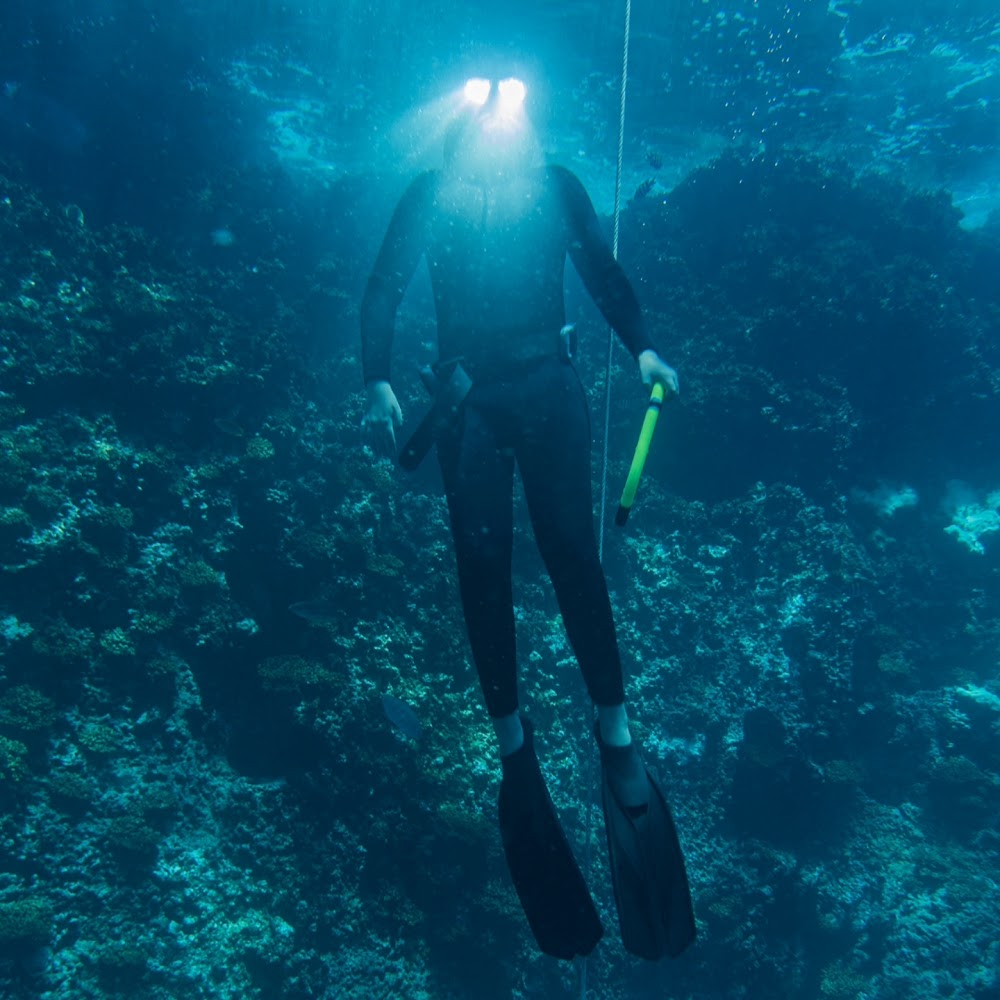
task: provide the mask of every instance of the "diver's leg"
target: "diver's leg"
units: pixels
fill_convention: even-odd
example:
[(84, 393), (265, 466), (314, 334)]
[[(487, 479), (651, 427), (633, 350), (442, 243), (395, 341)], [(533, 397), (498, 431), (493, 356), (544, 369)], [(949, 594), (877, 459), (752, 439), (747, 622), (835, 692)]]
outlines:
[(610, 744), (628, 742), (621, 664), (610, 602), (594, 534), (590, 461), (590, 428), (585, 397), (576, 372), (568, 365), (553, 361), (533, 376), (537, 380), (515, 450), (537, 543), (550, 575), (571, 645), (579, 662), (589, 693), (601, 712), (602, 734), (607, 723)]
[(517, 712), (516, 645), (511, 576), (513, 459), (499, 448), (494, 429), (478, 409), (467, 404), (458, 425), (439, 442), (439, 454), (456, 553), (460, 593), (471, 649), (490, 717), (495, 720), (502, 753), (516, 751), (523, 738)]
[(457, 556), (461, 596), (473, 654), (486, 701), (499, 741), (503, 775), (499, 795), (499, 820), (505, 857), (530, 927), (542, 952), (564, 959), (590, 954), (604, 930), (544, 782), (534, 749), (531, 725), (517, 714), (515, 631), (511, 587), (513, 457), (500, 451), (491, 423), (474, 407), (466, 406), (460, 426), (440, 443), (439, 451)]
[(538, 545), (553, 581), (567, 632), (598, 710), (598, 737), (602, 767), (602, 795), (613, 883), (623, 943), (629, 952), (651, 959), (680, 954), (695, 938), (695, 924), (683, 855), (666, 798), (641, 761), (638, 750), (630, 738), (625, 712), (621, 668), (605, 580), (598, 556), (591, 508), (589, 424), (582, 390), (574, 372), (566, 366), (552, 372), (534, 396), (540, 423), (528, 427), (517, 453)]

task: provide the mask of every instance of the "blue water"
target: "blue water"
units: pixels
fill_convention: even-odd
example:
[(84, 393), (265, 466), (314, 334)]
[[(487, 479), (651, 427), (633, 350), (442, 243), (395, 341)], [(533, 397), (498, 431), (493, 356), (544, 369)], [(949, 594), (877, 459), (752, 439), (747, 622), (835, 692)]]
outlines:
[[(524, 707), (536, 724), (546, 777), (607, 929), (587, 968), (539, 957), (508, 881), (495, 821), (499, 766), (465, 638), (439, 476), (432, 461), (411, 478), (362, 449), (358, 305), (393, 204), (412, 176), (439, 163), (448, 97), (472, 74), (521, 76), (544, 154), (579, 174), (603, 218), (613, 209), (624, 6), (621, 2), (152, 2), (8, 0), (0, 22), (0, 995), (13, 998), (590, 998), (992, 1000), (1000, 995), (1000, 754), (1000, 72), (1000, 15), (990, 2), (634, 2), (622, 171), (621, 255), (663, 356), (680, 371), (681, 398), (665, 411), (627, 529), (607, 528), (605, 565), (622, 646), (633, 731), (670, 794), (688, 861), (700, 939), (680, 961), (653, 965), (628, 958), (618, 943), (586, 698), (523, 508), (518, 505), (514, 579)], [(394, 384), (410, 427), (426, 404), (416, 367), (433, 357), (433, 305), (421, 272), (398, 317)], [(629, 359), (617, 351), (609, 429), (609, 507), (616, 505), (645, 403)], [(571, 274), (566, 309), (578, 327), (595, 434), (595, 493), (603, 438), (604, 324)]]

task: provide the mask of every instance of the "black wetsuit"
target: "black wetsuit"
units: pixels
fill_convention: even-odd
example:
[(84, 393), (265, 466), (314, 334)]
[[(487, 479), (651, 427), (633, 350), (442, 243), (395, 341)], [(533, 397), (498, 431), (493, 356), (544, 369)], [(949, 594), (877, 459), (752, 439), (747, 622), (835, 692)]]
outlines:
[(517, 709), (515, 630), (511, 580), (513, 469), (519, 467), (536, 539), (553, 583), (566, 629), (592, 698), (600, 706), (624, 702), (622, 674), (610, 604), (594, 535), (590, 465), (590, 428), (585, 395), (574, 368), (558, 355), (559, 332), (564, 323), (563, 279), (566, 255), (570, 256), (595, 302), (634, 357), (651, 347), (634, 292), (603, 238), (591, 201), (577, 178), (566, 169), (552, 167), (531, 171), (497, 189), (449, 178), (447, 173), (427, 172), (412, 182), (396, 209), (369, 280), (361, 312), (364, 381), (389, 380), (391, 339), (396, 311), (422, 255), (428, 260), (437, 315), (440, 359), (462, 358), (474, 381), (459, 420), (437, 444), (456, 548), (461, 596), (473, 654), (491, 717), (506, 716)]

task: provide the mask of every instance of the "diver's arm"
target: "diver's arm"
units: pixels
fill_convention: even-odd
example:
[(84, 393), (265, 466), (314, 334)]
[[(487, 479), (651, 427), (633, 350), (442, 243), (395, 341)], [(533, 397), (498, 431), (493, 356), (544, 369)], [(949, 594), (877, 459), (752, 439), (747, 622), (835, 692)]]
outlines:
[(396, 312), (427, 244), (427, 232), (434, 174), (430, 171), (416, 178), (403, 195), (393, 214), (367, 284), (361, 308), (362, 367), (366, 385), (375, 381), (389, 381), (391, 348)]
[(432, 174), (424, 174), (413, 182), (402, 197), (392, 217), (367, 285), (361, 308), (362, 364), (367, 396), (366, 411), (361, 425), (369, 442), (379, 454), (391, 455), (395, 453), (395, 428), (402, 423), (401, 409), (389, 382), (391, 349), (396, 312), (425, 247)]
[(606, 319), (638, 363), (643, 382), (648, 385), (655, 381), (662, 381), (669, 394), (679, 390), (676, 372), (661, 359), (646, 329), (637, 297), (623, 270), (614, 257), (601, 231), (597, 216), (590, 199), (579, 180), (565, 168), (552, 167), (549, 172), (554, 182), (559, 185), (570, 234), (569, 254), (588, 291)]

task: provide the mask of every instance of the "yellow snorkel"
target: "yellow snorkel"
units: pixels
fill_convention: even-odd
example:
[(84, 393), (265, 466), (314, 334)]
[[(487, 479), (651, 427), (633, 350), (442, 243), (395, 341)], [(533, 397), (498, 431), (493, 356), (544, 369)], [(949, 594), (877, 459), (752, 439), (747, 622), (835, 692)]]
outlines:
[(633, 504), (665, 394), (663, 383), (657, 381), (653, 387), (635, 451), (615, 519), (615, 525), (624, 526), (627, 520)]

